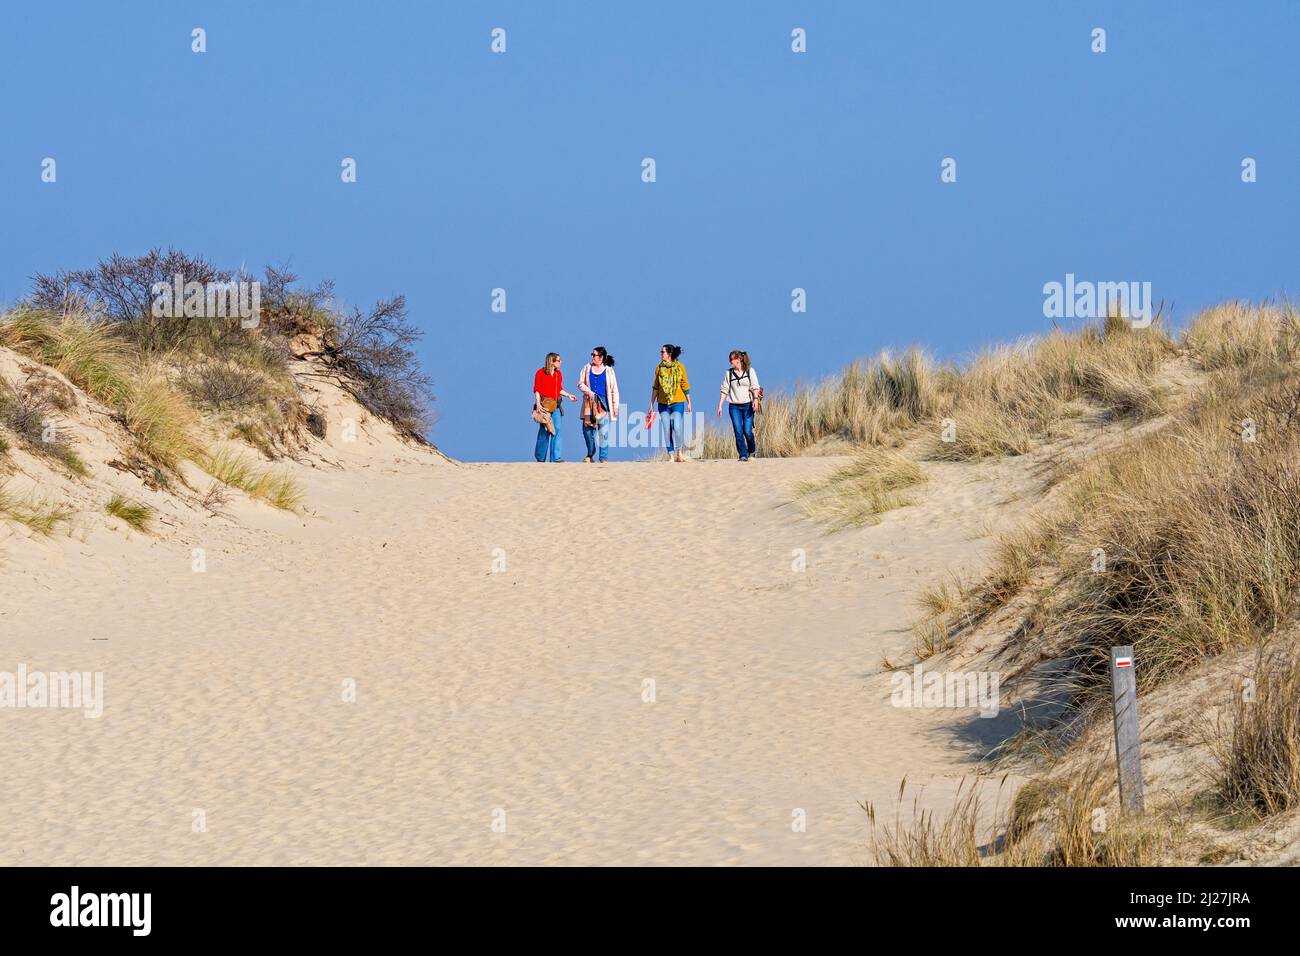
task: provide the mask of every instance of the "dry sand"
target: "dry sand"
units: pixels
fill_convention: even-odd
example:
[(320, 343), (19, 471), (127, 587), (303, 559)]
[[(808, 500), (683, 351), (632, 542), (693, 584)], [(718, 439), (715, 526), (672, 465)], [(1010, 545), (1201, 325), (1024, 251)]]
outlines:
[[(99, 720), (68, 710), (3, 710), (4, 813), (0, 817), (0, 862), (8, 864), (853, 864), (870, 862), (863, 799), (892, 811), (901, 778), (925, 789), (924, 804), (943, 808), (981, 750), (1007, 731), (1009, 714), (987, 721), (970, 711), (893, 708), (882, 658), (910, 665), (916, 593), (954, 569), (978, 570), (989, 546), (988, 531), (1024, 512), (1015, 496), (1032, 485), (1028, 463), (933, 465), (917, 504), (885, 515), (880, 525), (826, 536), (789, 504), (791, 483), (834, 467), (832, 459), (607, 464), (454, 464), (392, 444), (332, 457), (340, 467), (294, 467), (308, 490), (305, 514), (287, 515), (251, 501), (236, 502), (228, 519), (174, 506), (148, 538), (101, 514), (87, 516), (76, 538), (24, 539), (0, 524), (0, 670), (103, 671), (105, 703)], [(194, 547), (205, 549), (206, 573), (191, 570)]]

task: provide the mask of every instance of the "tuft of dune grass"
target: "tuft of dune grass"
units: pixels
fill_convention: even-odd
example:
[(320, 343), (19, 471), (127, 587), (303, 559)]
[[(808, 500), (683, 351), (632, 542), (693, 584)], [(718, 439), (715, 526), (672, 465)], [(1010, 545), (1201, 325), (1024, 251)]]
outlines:
[(143, 533), (148, 533), (152, 524), (153, 509), (146, 505), (126, 498), (120, 494), (114, 493), (105, 507), (107, 513), (120, 519), (134, 529)]
[(991, 403), (982, 403), (967, 401), (957, 411), (937, 424), (938, 434), (932, 434), (926, 449), (926, 457), (938, 461), (969, 461), (1026, 454), (1034, 445), (1035, 437), (1041, 434), (1047, 419), (1028, 417), (1019, 412), (1002, 409)]
[(1081, 381), (1085, 394), (1107, 408), (1115, 418), (1145, 420), (1165, 414), (1168, 410), (1168, 389), (1152, 379), (1150, 370), (1119, 367), (1093, 361), (1080, 369)]
[(182, 391), (172, 383), (162, 365), (150, 363), (142, 366), (128, 388), (122, 409), (127, 428), (145, 455), (169, 469), (174, 469), (181, 460), (193, 459), (201, 455), (201, 445), (196, 437), (199, 421), (197, 414)]
[(876, 807), (869, 802), (861, 804), (868, 816), (870, 845), (875, 861), (881, 866), (931, 867), (980, 866), (982, 856), (979, 835), (981, 804), (977, 789), (964, 778), (959, 784), (952, 811), (942, 815), (920, 807), (920, 791), (913, 797), (911, 817), (905, 821), (899, 810), (904, 803), (907, 781), (905, 777), (900, 785), (894, 818), (887, 823), (879, 819)]
[(1276, 651), (1259, 657), (1249, 690), (1239, 687), (1232, 709), (1231, 720), (1220, 728), (1211, 748), (1217, 768), (1216, 792), (1228, 807), (1257, 819), (1290, 810), (1300, 805), (1300, 656)]
[(952, 638), (957, 629), (954, 624), (965, 607), (967, 588), (957, 576), (953, 575), (950, 579), (922, 589), (915, 600), (922, 612), (922, 617), (912, 625), (914, 655), (918, 661), (923, 661), (952, 648)]
[(254, 496), (259, 497), (275, 507), (283, 510), (294, 511), (301, 505), (304, 495), (301, 485), (285, 472), (268, 472), (256, 484)]
[(54, 368), (93, 397), (112, 407), (120, 407), (129, 393), (132, 351), (115, 333), (111, 323), (78, 313), (59, 318), (37, 310), (22, 308), (8, 314), (0, 325), (0, 341), (37, 358), (43, 363)]
[(1155, 809), (1142, 816), (1122, 814), (1115, 802), (1113, 761), (1092, 759), (1066, 772), (1033, 778), (1020, 788), (1006, 814), (996, 804), (987, 814), (975, 788), (963, 778), (947, 812), (920, 807), (920, 793), (913, 797), (910, 816), (904, 817), (906, 777), (900, 787), (893, 819), (886, 821), (871, 803), (863, 804), (871, 828), (869, 845), (877, 864), (889, 866), (1126, 867), (1159, 865), (1168, 861), (1181, 827), (1178, 818)]
[(301, 485), (286, 472), (261, 467), (246, 457), (228, 448), (221, 448), (202, 456), (199, 462), (201, 467), (214, 478), (226, 485), (240, 489), (251, 497), (262, 500), (282, 510), (295, 511), (305, 498)]
[(0, 484), (0, 518), (22, 525), (43, 536), (51, 536), (62, 527), (69, 526), (74, 513), (71, 509), (38, 501), (31, 496), (19, 497), (8, 491), (5, 485)]
[(199, 463), (206, 472), (219, 481), (231, 487), (242, 488), (251, 482), (256, 465), (249, 459), (227, 448), (220, 448), (202, 458)]
[(89, 394), (117, 410), (144, 455), (161, 466), (174, 470), (179, 461), (195, 457), (201, 449), (196, 437), (199, 418), (185, 394), (172, 383), (166, 371), (166, 356), (141, 363), (110, 323), (77, 313), (62, 317), (26, 308), (11, 312), (0, 325), (0, 333), (6, 343), (56, 369)]
[(942, 617), (927, 617), (915, 622), (912, 627), (913, 653), (916, 661), (924, 661), (953, 648), (953, 633)]
[(834, 531), (878, 522), (878, 514), (912, 503), (905, 490), (928, 480), (918, 463), (896, 452), (874, 446), (864, 446), (850, 462), (834, 469), (824, 478), (798, 483), (795, 488), (796, 499), (808, 517)]
[(1199, 313), (1183, 334), (1183, 343), (1195, 357), (1198, 365), (1208, 372), (1293, 362), (1300, 358), (1300, 313), (1289, 302), (1253, 304), (1242, 300), (1218, 304)]
[(1068, 772), (1033, 779), (1018, 791), (1007, 820), (1002, 851), (992, 862), (1007, 866), (1127, 867), (1160, 865), (1168, 860), (1180, 823), (1154, 807), (1142, 816), (1122, 813), (1117, 804), (1113, 758), (1087, 759)]
[(923, 589), (916, 598), (916, 602), (926, 616), (931, 618), (944, 616), (958, 609), (961, 605), (964, 588), (960, 579), (955, 576)]

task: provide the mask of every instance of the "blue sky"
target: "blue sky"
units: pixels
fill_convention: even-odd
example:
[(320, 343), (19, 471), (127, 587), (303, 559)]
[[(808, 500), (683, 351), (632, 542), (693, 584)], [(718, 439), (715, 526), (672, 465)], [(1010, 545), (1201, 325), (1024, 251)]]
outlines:
[[(528, 459), (535, 427), (527, 419), (532, 375), (548, 349), (562, 352), (573, 379), (593, 344), (615, 353), (625, 400), (643, 409), (659, 343), (680, 342), (698, 394), (712, 407), (729, 348), (748, 348), (768, 387), (820, 378), (856, 356), (915, 342), (958, 360), (983, 344), (1044, 330), (1042, 284), (1065, 277), (1148, 281), (1180, 319), (1219, 299), (1270, 296), (1297, 289), (1300, 159), (1300, 5), (1285, 2), (1005, 3), (533, 3), (57, 3), (0, 7), (0, 222), (0, 303), (24, 295), (32, 275), (171, 244), (228, 266), (288, 263), (308, 281), (333, 278), (342, 299), (360, 304), (402, 291), (426, 337), (420, 353), (439, 393), (433, 439), (453, 456), (483, 461)], [(807, 289), (808, 312), (790, 312), (791, 288)], [(957, 159), (957, 183), (940, 183), (942, 158)], [(1241, 183), (1242, 157), (1257, 159), (1258, 182)], [(808, 53), (790, 52), (792, 28), (807, 30)], [(57, 183), (40, 182), (42, 158), (57, 159)], [(357, 159), (357, 183), (340, 182), (342, 158)], [(508, 312), (490, 312), (492, 288), (506, 288)], [(1090, 31), (1107, 29), (1107, 53), (1090, 52)], [(191, 53), (192, 28), (206, 29), (208, 53)], [(492, 28), (506, 29), (507, 53), (489, 51)], [(641, 182), (642, 158), (656, 159), (658, 182)], [(575, 418), (570, 418), (568, 458), (581, 446)]]

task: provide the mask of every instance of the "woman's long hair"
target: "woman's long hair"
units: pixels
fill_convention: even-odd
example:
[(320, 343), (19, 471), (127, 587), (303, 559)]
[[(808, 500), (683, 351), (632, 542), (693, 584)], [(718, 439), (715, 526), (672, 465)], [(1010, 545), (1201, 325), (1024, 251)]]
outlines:
[(748, 373), (750, 369), (750, 359), (747, 351), (738, 350), (734, 350), (729, 353), (729, 359), (740, 358), (743, 372)]
[(544, 366), (544, 370), (547, 375), (554, 375), (554, 361), (560, 357), (558, 353), (552, 352), (548, 352), (545, 359)]
[(677, 361), (682, 353), (682, 347), (671, 344), (664, 344), (662, 349), (666, 350), (669, 356), (671, 361)]
[(604, 346), (598, 346), (593, 349), (593, 352), (597, 353), (602, 359), (603, 365), (607, 367), (614, 367), (615, 363), (614, 357), (608, 353)]

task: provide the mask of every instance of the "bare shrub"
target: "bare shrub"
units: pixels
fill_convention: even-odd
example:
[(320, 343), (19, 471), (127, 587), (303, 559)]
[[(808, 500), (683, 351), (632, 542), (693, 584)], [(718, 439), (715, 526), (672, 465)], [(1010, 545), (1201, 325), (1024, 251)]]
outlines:
[(178, 274), (184, 282), (230, 282), (235, 273), (218, 269), (206, 259), (170, 247), (165, 253), (158, 247), (139, 257), (129, 257), (114, 253), (91, 268), (36, 275), (29, 303), (36, 308), (57, 315), (67, 315), (82, 309), (125, 326), (131, 339), (147, 352), (181, 348), (198, 333), (199, 327), (193, 320), (178, 316), (153, 316), (154, 285), (160, 282), (170, 286)]
[(200, 407), (215, 411), (242, 409), (275, 399), (276, 394), (265, 376), (250, 368), (228, 361), (216, 361), (199, 364), (182, 379), (182, 386)]
[(432, 379), (421, 370), (412, 347), (422, 334), (408, 319), (404, 295), (379, 302), (366, 313), (356, 308), (338, 317), (333, 331), (327, 334), (317, 355), (327, 358), (350, 380), (355, 397), (368, 410), (393, 424), (406, 436), (421, 441), (427, 441), (423, 434), (432, 424)]
[(290, 338), (303, 334), (320, 336), (332, 332), (336, 325), (336, 317), (332, 308), (334, 286), (332, 281), (326, 280), (313, 287), (296, 286), (299, 277), (289, 269), (267, 266), (261, 292), (263, 322), (273, 331)]

